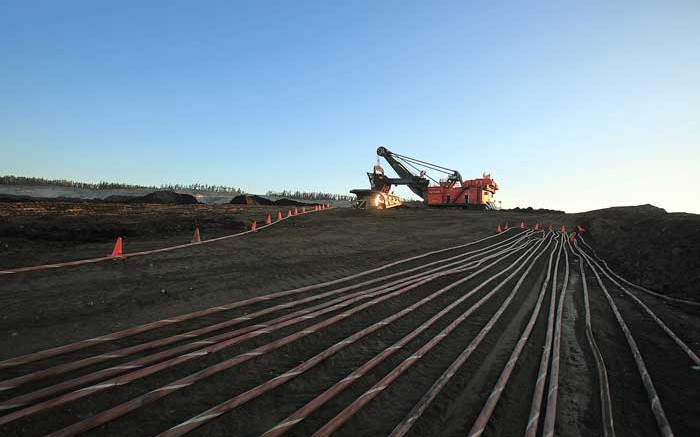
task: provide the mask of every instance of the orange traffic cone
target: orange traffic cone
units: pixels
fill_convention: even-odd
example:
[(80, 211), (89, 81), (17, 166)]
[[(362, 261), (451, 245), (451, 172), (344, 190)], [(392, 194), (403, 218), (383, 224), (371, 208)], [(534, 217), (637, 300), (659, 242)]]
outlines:
[(525, 228), (524, 222), (522, 221), (521, 220), (520, 228), (523, 229)]
[(282, 220), (282, 213), (279, 211), (278, 210), (277, 221)]
[(193, 243), (197, 243), (201, 242), (201, 240), (199, 228), (196, 228), (191, 242)]
[(295, 206), (294, 212), (293, 210), (293, 215), (298, 215), (298, 210)]
[(509, 228), (509, 226), (507, 222), (506, 222), (505, 226), (505, 230), (508, 230)]
[(118, 257), (123, 255), (122, 246), (123, 240), (122, 242), (122, 237), (118, 237), (115, 244), (112, 252), (110, 256), (113, 257)]
[(502, 229), (500, 223), (497, 228), (497, 232), (500, 233), (502, 232)]
[(291, 217), (292, 216), (292, 212), (293, 211), (289, 210), (288, 211), (287, 217)]
[(537, 222), (534, 228), (535, 231), (539, 231), (539, 225)]
[(306, 212), (306, 208), (304, 207), (302, 207), (302, 214), (305, 214)]
[(573, 242), (574, 242), (576, 234), (577, 233), (573, 232), (570, 235), (570, 241)]
[(269, 213), (266, 220), (266, 225), (270, 225), (272, 223), (271, 216)]
[(580, 233), (584, 231), (585, 229), (583, 228), (579, 225), (577, 225), (577, 231)]
[(255, 220), (254, 220), (251, 227), (251, 231), (256, 232), (257, 230), (257, 224)]
[(550, 231), (548, 232), (552, 232), (553, 231), (553, 227), (552, 224), (550, 224), (548, 230)]
[(566, 231), (565, 225), (562, 225), (561, 230), (562, 233), (565, 233)]

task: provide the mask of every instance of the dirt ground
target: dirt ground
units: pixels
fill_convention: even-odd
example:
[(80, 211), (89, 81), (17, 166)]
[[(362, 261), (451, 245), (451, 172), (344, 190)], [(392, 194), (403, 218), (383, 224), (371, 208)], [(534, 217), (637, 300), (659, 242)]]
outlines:
[[(0, 323), (1, 333), (43, 332), (31, 349), (74, 340), (99, 332), (237, 300), (246, 297), (328, 280), (370, 268), (380, 263), (471, 240), (476, 236), (492, 234), (499, 223), (514, 225), (527, 218), (514, 214), (456, 210), (437, 210), (412, 208), (373, 212), (339, 209), (291, 219), (248, 238), (236, 239), (161, 255), (67, 269), (1, 277), (0, 290), (14, 289), (12, 296), (0, 295), (9, 309)], [(110, 252), (117, 237), (123, 235), (125, 252), (145, 250), (189, 242), (198, 225), (203, 239), (235, 233), (249, 228), (253, 220), (262, 221), (270, 214), (274, 217), (280, 209), (261, 206), (213, 205), (132, 205), (43, 203), (39, 204), (1, 204), (3, 220), (0, 225), (0, 267), (9, 268), (104, 256)], [(560, 223), (563, 216), (536, 216), (536, 220)], [(51, 328), (52, 338), (46, 338), (46, 328)]]
[[(250, 227), (253, 220), (265, 220), (267, 213), (277, 214), (277, 210), (231, 205), (174, 205), (97, 203), (34, 202), (30, 203), (0, 203), (0, 267), (7, 268), (103, 256), (109, 253), (117, 237), (123, 237), (126, 251), (131, 252), (190, 242), (195, 229), (199, 226), (202, 237), (206, 239), (239, 232)], [(288, 210), (284, 209), (285, 216)]]
[(636, 283), (664, 294), (685, 299), (700, 300), (700, 290), (697, 285), (700, 281), (700, 215), (684, 213), (667, 213), (662, 209), (649, 205), (634, 207), (618, 207), (572, 215), (574, 219), (588, 229), (588, 240), (617, 273)]
[[(577, 223), (586, 227), (588, 240), (619, 274), (670, 295), (697, 298), (697, 289), (652, 267), (665, 262), (686, 270), (690, 282), (700, 270), (696, 216), (671, 217), (656, 211), (640, 216), (638, 210), (580, 215), (400, 208), (376, 212), (336, 209), (298, 216), (254, 234), (156, 255), (69, 268), (0, 276), (0, 360), (255, 296), (340, 278), (387, 262), (493, 235), (498, 224), (516, 227), (520, 224), (573, 228)], [(204, 239), (237, 232), (278, 213), (278, 207), (226, 205), (134, 205), (41, 203), (0, 205), (0, 267), (9, 268), (107, 255), (116, 237), (123, 236), (127, 253), (188, 242), (196, 226)], [(381, 319), (429, 293), (423, 290), (407, 301), (381, 307), (356, 320), (345, 321), (325, 337), (312, 337), (265, 358), (240, 366), (197, 387), (94, 430), (94, 435), (153, 435), (181, 416), (189, 417), (232, 395), (229, 380), (236, 378), (236, 394), (315, 353), (372, 321)], [(490, 336), (436, 404), (410, 435), (464, 435), (489, 392), (528, 318), (544, 273), (543, 257)], [(278, 392), (198, 430), (192, 435), (257, 435), (385, 347), (451, 299), (447, 295), (406, 318), (384, 334), (363, 340)], [(573, 293), (565, 299), (562, 339), (563, 380), (557, 435), (600, 435), (594, 362), (586, 346), (580, 293)], [(339, 435), (386, 435), (502, 303), (494, 300), (430, 356), (339, 431)], [(659, 328), (639, 315), (617, 290), (613, 294), (634, 332), (645, 332), (639, 343), (680, 435), (694, 435), (698, 429), (698, 387), (683, 390), (684, 385), (700, 381)], [(620, 425), (618, 435), (657, 435), (646, 397), (635, 377), (634, 360), (618, 353), (627, 346), (591, 273), (587, 275), (594, 315), (599, 322), (601, 348), (614, 362), (615, 401), (627, 409), (613, 411)], [(235, 348), (224, 355), (160, 374), (137, 386), (128, 385), (119, 393), (109, 392), (74, 402), (70, 408), (43, 413), (1, 428), (8, 435), (41, 435), (97, 413), (101, 410), (246, 349)], [(530, 400), (545, 331), (546, 310), (544, 306), (524, 357), (489, 426), (485, 435), (519, 435), (527, 422), (527, 411), (521, 409), (523, 398)], [(409, 355), (412, 347), (435, 335), (440, 325), (424, 334), (324, 409), (295, 429), (290, 435), (308, 435)], [(640, 295), (676, 332), (683, 333), (693, 351), (700, 347), (700, 311)], [(152, 338), (142, 335), (108, 347), (72, 354), (65, 360), (83, 357)], [(663, 229), (648, 236), (641, 250), (631, 251), (630, 246), (651, 229)], [(570, 286), (580, 287), (581, 279), (573, 268)], [(22, 374), (14, 370), (2, 370), (0, 380)], [(180, 331), (162, 328), (157, 334)], [(680, 219), (686, 227), (670, 225)], [(261, 304), (241, 313), (262, 308)]]

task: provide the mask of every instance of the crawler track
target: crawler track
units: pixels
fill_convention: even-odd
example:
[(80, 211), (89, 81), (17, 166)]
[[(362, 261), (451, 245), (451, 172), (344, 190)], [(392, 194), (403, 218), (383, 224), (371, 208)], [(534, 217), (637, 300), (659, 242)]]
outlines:
[[(566, 370), (571, 351), (564, 347), (563, 331), (574, 319), (567, 311), (567, 298), (579, 303), (586, 322), (573, 326), (586, 353), (582, 359), (591, 370), (595, 395), (579, 403), (604, 436), (700, 435), (697, 419), (700, 394), (699, 360), (694, 347), (663, 313), (656, 298), (618, 276), (581, 240), (571, 243), (563, 233), (512, 229), (506, 232), (403, 259), (340, 278), (259, 296), (0, 361), (0, 434), (21, 436), (125, 435), (170, 437), (184, 435), (328, 436), (332, 435), (447, 436), (518, 435), (535, 436), (574, 435), (560, 420), (571, 392), (561, 389), (578, 374)], [(670, 355), (675, 376), (668, 371)]]

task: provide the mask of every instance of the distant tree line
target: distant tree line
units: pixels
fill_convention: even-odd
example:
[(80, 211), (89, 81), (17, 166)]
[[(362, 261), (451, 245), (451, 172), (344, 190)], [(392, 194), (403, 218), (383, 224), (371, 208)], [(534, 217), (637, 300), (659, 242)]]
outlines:
[(345, 201), (350, 201), (354, 199), (355, 196), (320, 192), (308, 192), (284, 190), (282, 191), (267, 191), (266, 195), (269, 196), (283, 197), (304, 200), (322, 200)]
[(77, 188), (102, 189), (109, 189), (130, 188), (128, 189), (153, 188), (147, 186), (118, 183), (101, 181), (97, 183), (88, 183), (62, 179), (50, 179), (34, 177), (26, 177), (10, 175), (0, 176), (0, 185), (12, 185), (35, 186), (55, 186)]
[(157, 188), (162, 190), (179, 191), (208, 192), (217, 193), (222, 193), (238, 195), (246, 193), (241, 188), (219, 185), (212, 185), (195, 183), (187, 185), (175, 184), (163, 184)]
[[(41, 186), (53, 186), (101, 190), (122, 189), (143, 189), (200, 192), (223, 193), (235, 195), (245, 194), (246, 192), (240, 188), (220, 185), (212, 185), (196, 183), (187, 185), (179, 184), (163, 184), (159, 186), (152, 186), (101, 181), (97, 183), (90, 183), (61, 179), (53, 179), (8, 175), (0, 177), (0, 185)], [(307, 192), (284, 190), (282, 191), (268, 191), (267, 196), (285, 197), (297, 199), (315, 201), (320, 200), (351, 201), (355, 196), (318, 192)]]
[(218, 185), (211, 185), (196, 183), (187, 185), (177, 184), (163, 184), (159, 186), (152, 186), (101, 181), (97, 183), (88, 183), (62, 179), (49, 179), (34, 177), (27, 177), (8, 175), (6, 176), (0, 176), (0, 185), (46, 186), (53, 186), (101, 190), (118, 189), (144, 189), (161, 190), (206, 192), (227, 193), (237, 195), (245, 193), (241, 188)]

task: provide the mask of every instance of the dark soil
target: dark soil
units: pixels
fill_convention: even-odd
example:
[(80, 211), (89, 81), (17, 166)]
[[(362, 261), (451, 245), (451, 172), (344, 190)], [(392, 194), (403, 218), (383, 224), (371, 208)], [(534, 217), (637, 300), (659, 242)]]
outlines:
[(230, 204), (242, 205), (269, 206), (275, 205), (282, 206), (313, 206), (318, 204), (316, 203), (307, 203), (290, 199), (284, 198), (273, 201), (264, 197), (255, 195), (240, 195), (233, 198), (230, 202)]
[(182, 205), (195, 204), (199, 203), (195, 197), (189, 194), (179, 193), (171, 191), (156, 191), (143, 196), (123, 196), (117, 195), (109, 196), (103, 201), (117, 203), (139, 203), (162, 204), (167, 204)]
[(285, 198), (284, 198), (274, 201), (275, 206), (276, 205), (287, 206), (312, 206), (320, 204), (318, 203), (308, 203), (294, 200)]
[[(254, 234), (155, 255), (61, 269), (0, 276), (0, 359), (11, 357), (117, 331), (124, 328), (277, 291), (334, 279), (408, 256), (493, 235), (498, 224), (565, 227), (585, 226), (587, 239), (602, 254), (604, 243), (599, 220), (609, 227), (622, 215), (592, 212), (589, 216), (411, 208), (380, 211), (338, 209), (297, 216)], [(159, 247), (188, 241), (197, 226), (205, 239), (237, 232), (280, 211), (276, 206), (43, 203), (0, 204), (0, 261), (6, 268), (108, 254), (117, 230), (127, 232), (126, 251)], [(363, 327), (392, 314), (455, 279), (445, 278), (405, 296), (387, 302), (329, 328), (194, 385), (85, 434), (103, 436), (151, 436), (285, 371)], [(195, 436), (259, 435), (484, 279), (478, 277), (332, 357), (313, 370), (191, 433)], [(544, 273), (545, 256), (539, 260), (504, 316), (412, 431), (412, 435), (464, 435), (485, 402), (529, 316)], [(501, 304), (513, 281), (431, 352), (338, 431), (338, 435), (386, 435), (469, 342)], [(571, 437), (581, 430), (598, 430), (595, 377), (582, 330), (581, 278), (572, 273), (564, 316), (561, 384), (558, 423)], [(140, 380), (1, 427), (0, 436), (40, 436), (220, 361), (310, 325), (313, 319)], [(588, 275), (596, 337), (609, 366), (618, 436), (654, 436), (658, 434), (631, 355), (593, 277)], [(685, 383), (696, 384), (696, 376), (663, 332), (646, 319), (637, 305), (617, 293), (615, 297), (636, 338), (654, 380), (666, 386), (658, 391), (677, 431), (696, 432), (699, 394), (695, 389), (674, 397)], [(547, 293), (537, 324), (485, 435), (521, 435), (543, 346), (549, 297)], [(291, 431), (290, 435), (309, 435), (486, 293), (486, 288), (455, 309), (444, 319)], [(36, 369), (204, 326), (271, 306), (261, 303), (119, 340), (30, 365), (28, 369)], [(698, 311), (644, 296), (645, 300), (695, 351), (700, 347)], [(128, 360), (121, 359), (70, 373), (73, 377)], [(1, 380), (27, 371), (19, 368), (0, 370)], [(631, 227), (627, 232), (643, 235), (646, 228)], [(695, 256), (689, 266), (699, 269), (700, 257)], [(666, 240), (679, 241), (682, 236), (669, 233)], [(299, 298), (295, 296), (275, 300), (275, 304)], [(17, 393), (0, 393), (1, 400)]]
[[(8, 203), (31, 202), (69, 202), (76, 203), (91, 202), (94, 200), (88, 199), (73, 198), (63, 197), (54, 197), (50, 198), (42, 197), (36, 197), (25, 195), (0, 194), (0, 203)], [(131, 198), (133, 196), (112, 196), (117, 197)]]
[[(133, 204), (127, 205), (54, 203), (6, 204), (0, 210), (0, 215), (3, 219), (0, 223), (0, 240), (5, 241), (9, 239), (15, 240), (14, 248), (21, 249), (22, 244), (41, 241), (90, 242), (106, 242), (120, 236), (130, 239), (145, 238), (159, 238), (187, 234), (199, 227), (218, 232), (244, 229), (243, 223), (239, 220), (232, 219), (237, 209), (230, 207), (197, 205), (189, 206)], [(1, 257), (3, 261), (13, 254), (3, 252)]]
[(105, 198), (85, 199), (65, 197), (35, 197), (24, 195), (0, 194), (0, 203), (30, 202), (43, 203), (84, 203), (88, 202), (97, 203), (105, 202), (110, 203), (136, 203), (167, 204), (182, 205), (195, 204), (199, 203), (195, 197), (189, 194), (179, 193), (171, 191), (157, 191), (141, 196), (117, 195), (109, 196)]
[(29, 203), (0, 203), (0, 267), (7, 268), (103, 256), (109, 253), (117, 237), (123, 237), (126, 251), (133, 251), (156, 248), (190, 241), (195, 228), (200, 228), (203, 239), (239, 232), (249, 227), (253, 220), (263, 221), (268, 213), (276, 214), (277, 210), (262, 210), (258, 207), (243, 208), (232, 205), (204, 205), (113, 204), (101, 202), (33, 202)]
[(229, 203), (239, 205), (274, 205), (274, 202), (266, 198), (260, 196), (254, 195), (240, 195), (233, 198)]
[[(20, 299), (11, 298), (6, 302), (14, 308), (1, 325), (7, 332), (19, 326), (30, 327), (41, 319), (41, 326), (51, 326), (57, 321), (47, 315), (36, 317), (36, 299), (57, 285), (72, 290), (65, 300), (50, 303), (47, 308), (60, 319), (95, 329), (91, 322), (82, 318), (86, 310), (98, 319), (124, 325), (138, 323), (132, 317), (141, 312), (143, 321), (168, 313), (178, 314), (195, 309), (193, 303), (202, 308), (248, 296), (304, 285), (370, 268), (378, 263), (459, 243), (492, 233), (493, 217), (484, 212), (425, 210), (389, 210), (378, 213), (347, 209), (298, 216), (256, 234), (254, 238), (235, 239), (156, 256), (62, 270), (0, 277), (0, 289), (7, 290), (18, 286), (26, 290), (35, 290)], [(118, 223), (135, 234), (125, 239), (125, 252), (189, 242), (195, 227), (199, 226), (203, 239), (241, 231), (255, 219), (261, 222), (270, 212), (274, 217), (278, 210), (273, 208), (198, 205), (190, 206), (156, 205), (107, 205), (34, 204), (38, 209), (27, 209), (24, 203), (0, 210), (5, 216), (0, 229), (3, 250), (0, 261), (6, 268), (106, 255), (112, 250), (113, 239), (121, 234), (113, 230)], [(119, 296), (123, 291), (141, 301), (154, 300), (150, 305), (137, 304), (133, 309)], [(83, 241), (67, 240), (80, 237), (92, 227), (99, 231), (99, 238)], [(96, 296), (110, 308), (84, 308), (85, 303)], [(66, 232), (66, 240), (57, 240), (54, 233)], [(65, 330), (52, 330), (53, 335), (66, 334)], [(163, 288), (169, 291), (165, 297), (159, 291)], [(169, 311), (160, 305), (174, 305)], [(51, 242), (61, 242), (62, 246), (52, 246)], [(103, 290), (95, 296), (95, 288)], [(118, 316), (114, 310), (125, 313)]]
[(633, 282), (658, 292), (680, 298), (700, 300), (700, 215), (684, 213), (668, 213), (664, 210), (650, 205), (610, 208), (571, 215), (574, 219), (586, 229), (585, 238), (618, 274)]
[(516, 207), (515, 208), (509, 209), (507, 211), (523, 213), (534, 214), (564, 214), (564, 211), (558, 210), (554, 210), (542, 208), (536, 208), (528, 207), (524, 208)]

